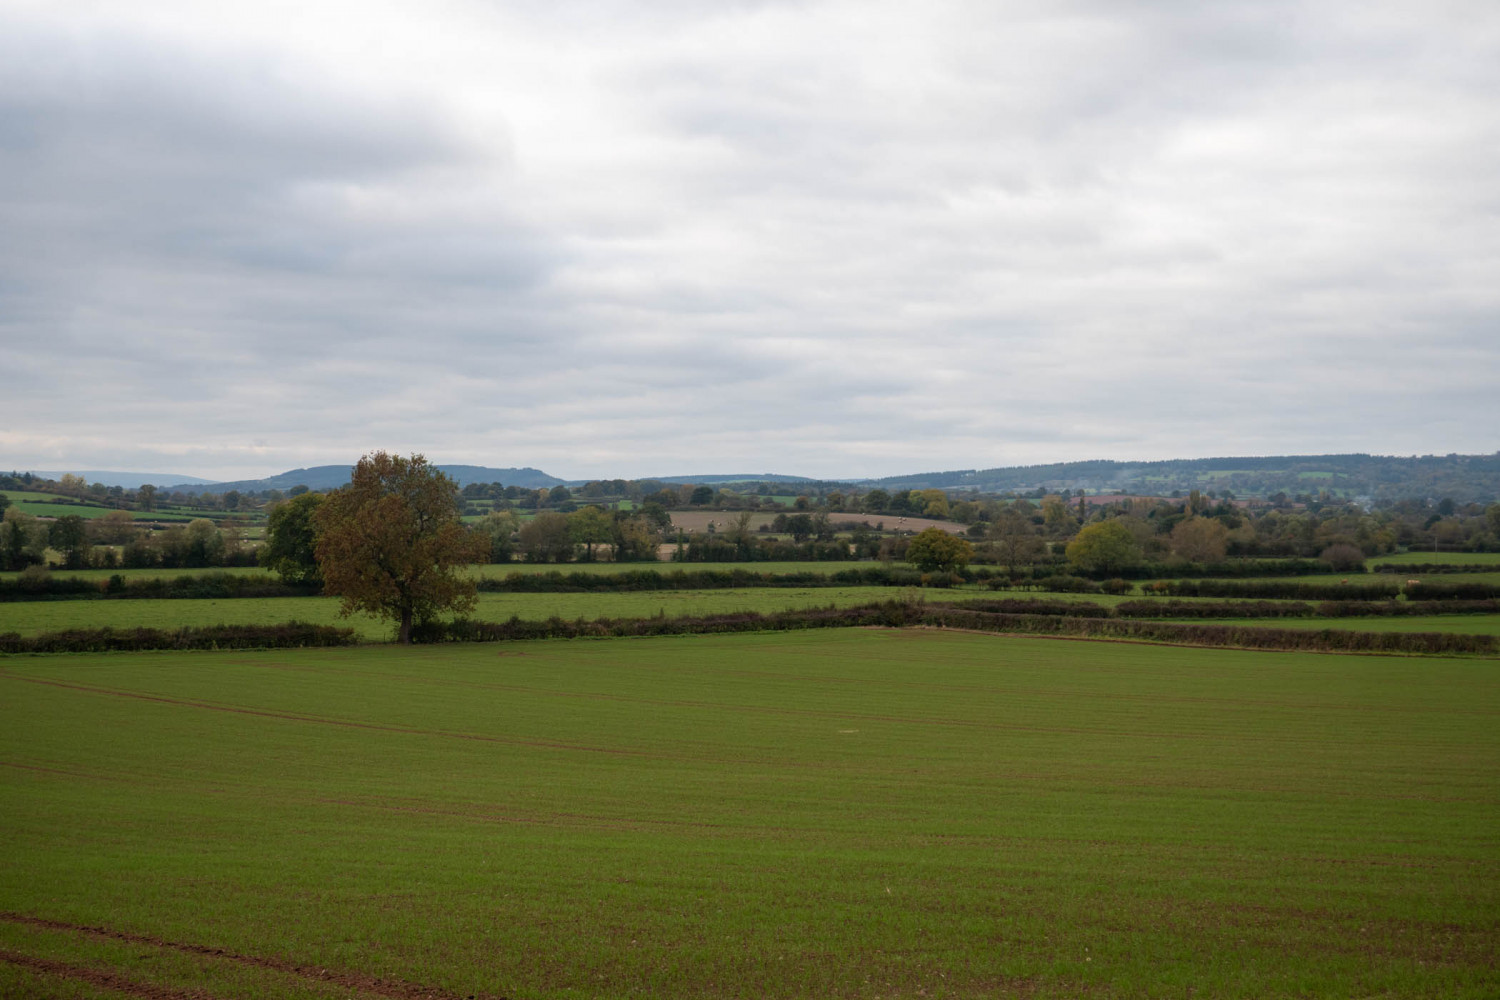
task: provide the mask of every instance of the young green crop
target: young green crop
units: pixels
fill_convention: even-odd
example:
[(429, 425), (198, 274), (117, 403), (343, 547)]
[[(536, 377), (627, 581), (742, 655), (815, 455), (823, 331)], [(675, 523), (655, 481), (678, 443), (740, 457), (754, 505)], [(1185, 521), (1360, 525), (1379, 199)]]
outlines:
[(130, 983), (229, 998), (372, 995), (319, 976), (362, 976), (430, 988), (439, 997), (1145, 996), (1493, 996), (1500, 862), (1500, 680), (1493, 661), (1250, 653), (910, 631), (841, 630), (763, 635), (274, 652), (15, 657), (0, 662), (0, 994), (62, 995), (68, 981), (12, 959), (107, 970)]

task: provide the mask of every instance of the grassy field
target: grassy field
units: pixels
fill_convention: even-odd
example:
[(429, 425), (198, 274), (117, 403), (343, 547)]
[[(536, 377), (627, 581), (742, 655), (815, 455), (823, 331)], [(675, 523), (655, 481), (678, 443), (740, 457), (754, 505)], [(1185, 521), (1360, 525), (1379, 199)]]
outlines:
[(1493, 662), (1212, 651), (910, 631), (844, 630), (812, 633), (418, 648), (3, 658), (0, 673), (0, 996), (208, 996), (222, 1000), (398, 996), (459, 997), (1493, 997), (1500, 986), (1500, 679)]
[[(1375, 617), (1258, 619), (1247, 623), (1273, 628), (1318, 629), (1335, 629), (1345, 631), (1391, 632), (1432, 632), (1462, 634), (1500, 635), (1500, 615), (1475, 614), (1471, 615), (1454, 614), (1450, 615)], [(1192, 623), (1247, 625), (1246, 619), (1181, 619)]]
[[(368, 640), (390, 639), (393, 625), (361, 614), (339, 619), (337, 598), (294, 597), (290, 598), (78, 600), (0, 603), (0, 631), (31, 635), (68, 629), (143, 626), (161, 628), (223, 624), (267, 624), (293, 620), (352, 627)], [(524, 619), (545, 619), (554, 615), (565, 619), (699, 615), (740, 611), (771, 612), (794, 608), (849, 606), (898, 598), (904, 593), (900, 588), (859, 587), (835, 588), (773, 588), (586, 594), (480, 594), (475, 620), (504, 621), (516, 615)], [(963, 591), (928, 591), (923, 596), (930, 601), (972, 599), (976, 593)]]
[(1500, 553), (1432, 552), (1408, 552), (1371, 557), (1365, 561), (1371, 566), (1383, 563), (1396, 564), (1461, 564), (1490, 565), (1500, 572)]

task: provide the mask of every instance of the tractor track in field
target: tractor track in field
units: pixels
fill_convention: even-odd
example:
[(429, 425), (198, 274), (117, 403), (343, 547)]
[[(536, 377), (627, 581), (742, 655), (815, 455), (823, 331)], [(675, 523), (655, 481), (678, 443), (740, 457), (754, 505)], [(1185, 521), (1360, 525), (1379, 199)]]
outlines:
[[(487, 994), (456, 993), (437, 987), (381, 978), (344, 970), (337, 970), (271, 957), (248, 955), (209, 946), (170, 941), (153, 936), (8, 912), (0, 912), (0, 921), (206, 957), (325, 983), (394, 1000), (502, 1000), (506, 998)], [(113, 974), (0, 950), (0, 960), (71, 978), (75, 978), (149, 1000), (213, 1000), (203, 991), (186, 991), (133, 983)]]
[(186, 991), (136, 982), (115, 974), (87, 967), (72, 965), (54, 960), (24, 955), (0, 948), (0, 961), (51, 976), (84, 982), (90, 985), (144, 1000), (214, 1000), (213, 996), (201, 990)]
[(79, 691), (86, 693), (133, 699), (168, 705), (282, 720), (404, 735), (427, 736), (510, 745), (659, 759), (678, 759), (676, 755), (637, 750), (555, 741), (522, 739), (340, 719), (263, 709), (246, 708), (188, 699), (182, 699), (75, 683), (12, 675), (0, 672), (0, 676), (10, 680)]

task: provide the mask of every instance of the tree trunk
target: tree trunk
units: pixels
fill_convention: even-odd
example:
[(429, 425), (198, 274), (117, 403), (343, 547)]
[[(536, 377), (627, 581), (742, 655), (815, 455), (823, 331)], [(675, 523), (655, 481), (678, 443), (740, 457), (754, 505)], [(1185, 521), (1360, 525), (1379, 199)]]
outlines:
[(412, 610), (408, 607), (404, 607), (401, 612), (401, 617), (399, 629), (399, 642), (402, 644), (411, 644)]

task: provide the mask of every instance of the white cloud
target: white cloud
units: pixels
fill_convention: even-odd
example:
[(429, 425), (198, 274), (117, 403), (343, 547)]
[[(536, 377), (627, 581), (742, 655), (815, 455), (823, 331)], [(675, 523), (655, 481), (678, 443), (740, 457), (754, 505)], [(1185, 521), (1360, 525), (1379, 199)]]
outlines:
[(354, 458), (364, 449), (420, 450), (439, 460), (540, 467), (565, 477), (731, 469), (850, 475), (1100, 457), (1128, 459), (1228, 453), (1494, 451), (1497, 419), (1500, 127), (1500, 15), (1487, 4), (1098, 3), (539, 3), (53, 4), (0, 0), (0, 324), (16, 422), (0, 436), (0, 465), (104, 467), (191, 459), (184, 473), (236, 476)]

